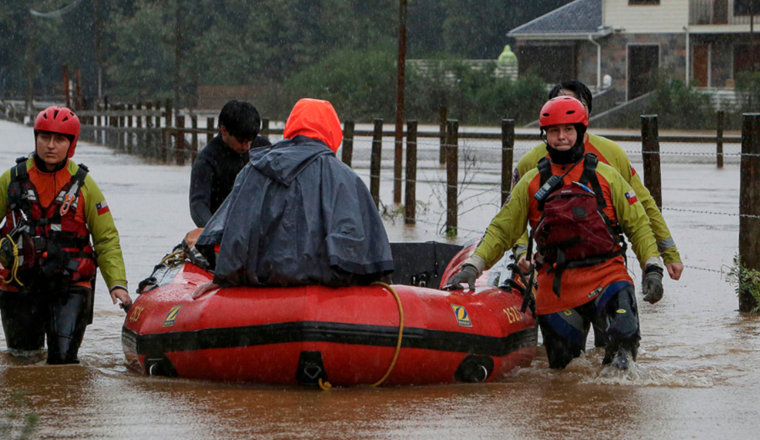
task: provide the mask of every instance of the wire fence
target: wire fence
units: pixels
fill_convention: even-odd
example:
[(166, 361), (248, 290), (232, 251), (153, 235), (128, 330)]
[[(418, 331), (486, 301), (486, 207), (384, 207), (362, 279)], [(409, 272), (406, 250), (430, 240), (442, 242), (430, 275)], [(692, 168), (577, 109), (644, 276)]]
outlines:
[[(511, 176), (515, 164), (527, 153), (542, 143), (539, 133), (511, 129), (509, 142), (505, 142), (506, 132), (487, 128), (471, 127), (458, 128), (455, 142), (448, 136), (445, 124), (424, 126), (416, 134), (414, 145), (416, 177), (406, 176), (409, 145), (408, 133), (404, 133), (399, 145), (390, 131), (378, 131), (377, 120), (374, 125), (347, 123), (343, 144), (337, 153), (373, 188), (373, 180), (378, 183), (375, 196), (381, 213), (388, 221), (410, 223), (433, 230), (436, 235), (463, 238), (482, 236), (490, 220), (497, 214), (509, 192), (511, 182), (504, 182), (505, 176)], [(81, 113), (83, 122), (82, 139), (109, 147), (126, 154), (132, 154), (158, 161), (189, 165), (217, 133), (215, 117), (184, 112), (174, 112), (169, 101), (165, 107), (120, 106)], [(656, 157), (661, 164), (719, 166), (740, 164), (744, 158), (758, 158), (758, 153), (742, 153), (742, 136), (724, 135), (720, 127), (715, 135), (679, 133), (658, 136), (656, 152), (647, 150), (646, 141), (640, 134), (610, 133), (605, 137), (617, 143), (628, 156), (632, 166), (639, 174), (643, 174), (649, 157)], [(699, 209), (681, 206), (662, 206), (664, 212), (758, 220), (760, 215), (739, 213), (739, 205), (734, 212)], [(272, 123), (265, 119), (262, 132), (274, 143), (282, 139), (282, 123)], [(396, 204), (403, 196), (396, 193), (411, 186), (415, 188), (412, 216), (406, 206)], [(30, 123), (32, 117), (18, 110), (6, 109), (5, 117), (16, 121)], [(447, 152), (453, 146), (456, 152), (457, 169), (453, 171), (448, 167)], [(451, 227), (451, 194), (456, 195), (455, 226)], [(722, 274), (723, 270), (687, 265), (689, 269)], [(396, 158), (397, 145), (402, 155)]]

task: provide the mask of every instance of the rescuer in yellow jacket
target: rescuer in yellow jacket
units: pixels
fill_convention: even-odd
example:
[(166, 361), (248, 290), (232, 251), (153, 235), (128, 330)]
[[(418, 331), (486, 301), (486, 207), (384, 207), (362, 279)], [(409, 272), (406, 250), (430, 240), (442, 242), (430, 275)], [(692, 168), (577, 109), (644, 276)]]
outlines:
[(98, 265), (114, 302), (119, 300), (125, 308), (131, 305), (118, 233), (106, 200), (84, 165), (78, 165), (69, 160), (74, 154), (81, 128), (78, 117), (68, 108), (51, 107), (39, 113), (34, 123), (35, 151), (32, 157), (18, 159), (16, 165), (0, 177), (0, 209), (5, 215), (5, 221), (0, 233), (0, 259), (2, 280), (0, 284), (0, 311), (8, 348), (25, 351), (41, 349), (47, 335), (48, 364), (78, 363), (77, 355), (87, 325), (91, 323), (93, 304), (93, 287)]
[(450, 281), (451, 288), (461, 289), (461, 283), (466, 282), (473, 290), (475, 280), (483, 271), (496, 263), (530, 226), (531, 234), (537, 245), (536, 266), (538, 285), (535, 314), (542, 333), (551, 368), (563, 368), (585, 349), (586, 337), (592, 322), (604, 328), (606, 341), (605, 363), (612, 363), (618, 368), (627, 370), (629, 358), (635, 359), (640, 337), (635, 291), (626, 267), (624, 234), (628, 237), (645, 273), (643, 284), (646, 301), (654, 303), (661, 299), (663, 269), (648, 218), (633, 189), (617, 171), (602, 162), (593, 154), (584, 153), (582, 138), (588, 123), (587, 115), (580, 101), (569, 97), (558, 97), (547, 102), (541, 110), (540, 125), (546, 135), (549, 157), (524, 176), (515, 187), (507, 202), (491, 223), (477, 249)]
[[(658, 250), (664, 262), (670, 277), (675, 280), (679, 279), (683, 270), (683, 265), (676, 244), (658, 207), (633, 167), (627, 155), (621, 147), (614, 142), (600, 136), (586, 133), (584, 139), (585, 151), (596, 154), (598, 159), (618, 171), (635, 192), (638, 199), (644, 207), (657, 241)], [(578, 81), (567, 81), (556, 85), (549, 94), (550, 99), (559, 96), (570, 96), (579, 100), (584, 106), (589, 116), (592, 109), (592, 94), (586, 85)], [(545, 143), (541, 143), (523, 156), (519, 161), (513, 173), (513, 188), (528, 171), (535, 169), (541, 159), (547, 156), (547, 147)], [(528, 238), (526, 233), (517, 243), (513, 250), (514, 255), (518, 258), (521, 269), (526, 270), (528, 265), (523, 257), (527, 248)]]

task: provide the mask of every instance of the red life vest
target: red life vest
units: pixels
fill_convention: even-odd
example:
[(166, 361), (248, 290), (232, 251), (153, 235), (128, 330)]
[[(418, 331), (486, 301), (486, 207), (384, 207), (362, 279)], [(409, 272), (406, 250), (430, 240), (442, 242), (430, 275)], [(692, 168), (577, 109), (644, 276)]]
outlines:
[(8, 191), (8, 208), (5, 225), (0, 230), (0, 235), (4, 237), (10, 235), (18, 246), (19, 262), (19, 277), (24, 286), (40, 282), (59, 286), (65, 283), (93, 280), (96, 274), (96, 263), (86, 224), (75, 219), (78, 205), (78, 201), (88, 170), (83, 164), (79, 164), (79, 170), (61, 190), (49, 206), (45, 207), (41, 205), (37, 191), (27, 172), (26, 158), (20, 158), (11, 172), (11, 180)]
[[(559, 298), (562, 274), (565, 269), (597, 265), (620, 255), (625, 255), (626, 245), (621, 228), (606, 215), (604, 209), (607, 205), (596, 172), (598, 160), (596, 155), (589, 153), (584, 156), (584, 170), (580, 181), (566, 185), (561, 178), (554, 178), (555, 185), (547, 190), (539, 202), (539, 208), (542, 213), (538, 224), (533, 233), (538, 251), (537, 261), (549, 272), (554, 271), (553, 291)], [(553, 178), (550, 161), (544, 158), (538, 165), (542, 187)], [(538, 191), (535, 196), (541, 196)]]

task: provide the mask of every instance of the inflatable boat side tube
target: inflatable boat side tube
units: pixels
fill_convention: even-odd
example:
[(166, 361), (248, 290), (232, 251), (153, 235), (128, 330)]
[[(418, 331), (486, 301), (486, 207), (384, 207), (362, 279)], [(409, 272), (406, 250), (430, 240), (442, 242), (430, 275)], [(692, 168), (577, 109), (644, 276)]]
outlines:
[[(312, 322), (291, 322), (241, 327), (204, 329), (195, 331), (165, 333), (145, 335), (138, 335), (131, 329), (123, 327), (123, 338), (134, 344), (134, 351), (139, 355), (153, 355), (162, 353), (238, 347), (297, 342), (330, 342), (335, 343), (394, 347), (398, 340), (398, 327), (379, 326), (310, 321)], [(521, 330), (502, 338), (475, 334), (405, 327), (402, 347), (502, 357), (522, 348), (533, 347), (537, 345), (537, 336), (536, 327)]]

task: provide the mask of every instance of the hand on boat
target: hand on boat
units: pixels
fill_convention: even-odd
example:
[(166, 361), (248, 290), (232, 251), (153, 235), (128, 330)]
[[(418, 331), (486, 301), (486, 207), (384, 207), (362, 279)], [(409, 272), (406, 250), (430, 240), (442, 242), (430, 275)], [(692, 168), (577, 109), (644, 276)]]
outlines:
[(519, 260), (517, 264), (519, 269), (521, 270), (523, 274), (529, 274), (530, 272), (530, 262), (528, 262), (524, 255), (519, 259)]
[(675, 281), (679, 280), (684, 269), (684, 265), (680, 262), (672, 262), (674, 263), (665, 264), (670, 278)]
[(219, 287), (220, 286), (212, 282), (208, 282), (197, 287), (195, 291), (193, 292), (192, 297), (194, 299), (198, 298), (204, 294), (212, 290), (218, 289)]
[(118, 287), (113, 289), (110, 293), (113, 303), (113, 304), (117, 304), (117, 298), (123, 306), (128, 308), (132, 304), (132, 300), (130, 296), (126, 290), (120, 287)]
[(469, 291), (475, 291), (475, 284), (478, 274), (478, 269), (470, 264), (464, 264), (461, 268), (460, 272), (454, 275), (449, 281), (449, 285), (445, 287), (445, 290), (464, 290), (461, 283), (465, 283), (468, 285)]

